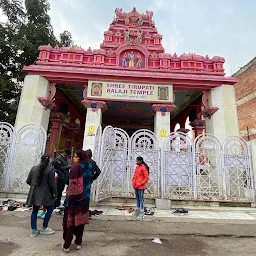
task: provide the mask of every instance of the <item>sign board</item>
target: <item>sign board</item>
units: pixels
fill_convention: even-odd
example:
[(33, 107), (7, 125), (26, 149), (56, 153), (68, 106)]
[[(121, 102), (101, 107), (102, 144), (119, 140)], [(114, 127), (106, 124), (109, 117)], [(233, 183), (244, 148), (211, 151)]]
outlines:
[(165, 85), (143, 84), (126, 83), (118, 82), (108, 82), (92, 81), (88, 81), (88, 85), (87, 96), (88, 99), (109, 100), (118, 101), (144, 101), (154, 103), (164, 103), (173, 102), (173, 85)]
[(88, 134), (86, 135), (91, 136), (95, 136), (95, 126), (89, 126), (88, 129)]
[(160, 137), (162, 138), (166, 138), (167, 134), (166, 130), (162, 129), (160, 132)]

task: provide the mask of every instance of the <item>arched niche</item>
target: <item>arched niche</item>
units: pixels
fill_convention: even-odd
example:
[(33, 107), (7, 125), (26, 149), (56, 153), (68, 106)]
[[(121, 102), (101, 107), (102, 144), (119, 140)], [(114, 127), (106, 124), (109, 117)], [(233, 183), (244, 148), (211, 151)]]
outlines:
[[(138, 69), (143, 68), (147, 68), (148, 66), (148, 60), (149, 54), (148, 50), (144, 47), (140, 45), (136, 46), (131, 46), (123, 45), (119, 47), (116, 52), (117, 57), (116, 58), (116, 64), (118, 67), (131, 68)], [(133, 54), (134, 60), (134, 65), (132, 66), (130, 65), (129, 67), (129, 60), (130, 62), (129, 56), (132, 56)], [(141, 66), (138, 65), (138, 60), (140, 59), (141, 61)], [(127, 64), (126, 66), (124, 65), (123, 64), (126, 59)]]

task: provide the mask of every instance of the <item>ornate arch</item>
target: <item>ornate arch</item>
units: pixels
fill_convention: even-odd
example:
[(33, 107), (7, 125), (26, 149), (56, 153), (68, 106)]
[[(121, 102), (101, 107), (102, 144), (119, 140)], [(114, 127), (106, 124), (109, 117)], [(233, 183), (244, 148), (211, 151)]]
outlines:
[(142, 52), (145, 56), (146, 57), (148, 58), (149, 56), (149, 52), (145, 46), (139, 45), (133, 45), (135, 46), (128, 45), (124, 44), (126, 45), (122, 45), (118, 47), (116, 51), (116, 55), (119, 56), (123, 51), (128, 50), (137, 50)]
[(133, 51), (136, 50), (142, 53), (145, 57), (145, 68), (148, 68), (148, 64), (149, 52), (145, 46), (139, 45), (128, 45), (124, 44), (124, 45), (119, 46), (117, 50), (116, 51), (116, 66), (119, 66), (120, 56), (122, 53), (123, 52), (129, 50)]

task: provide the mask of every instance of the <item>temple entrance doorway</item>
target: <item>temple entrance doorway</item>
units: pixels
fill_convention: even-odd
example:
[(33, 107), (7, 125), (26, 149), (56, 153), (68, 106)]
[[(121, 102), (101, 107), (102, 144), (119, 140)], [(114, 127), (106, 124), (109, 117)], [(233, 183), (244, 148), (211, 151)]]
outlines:
[(138, 130), (142, 129), (146, 129), (153, 132), (154, 130), (154, 113), (152, 109), (152, 104), (148, 103), (136, 102), (120, 102), (112, 101), (107, 103), (107, 110), (103, 114), (102, 120), (102, 124), (103, 128), (109, 125), (113, 127), (117, 127), (125, 131), (128, 135), (130, 137)]

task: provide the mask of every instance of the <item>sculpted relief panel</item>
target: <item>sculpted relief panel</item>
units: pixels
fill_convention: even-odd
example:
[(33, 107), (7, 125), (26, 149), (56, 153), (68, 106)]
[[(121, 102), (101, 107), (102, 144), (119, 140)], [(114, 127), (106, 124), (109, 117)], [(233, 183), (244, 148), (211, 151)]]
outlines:
[(136, 68), (145, 68), (145, 58), (144, 54), (139, 51), (135, 50), (126, 50), (120, 54), (120, 61), (119, 66), (123, 67)]

